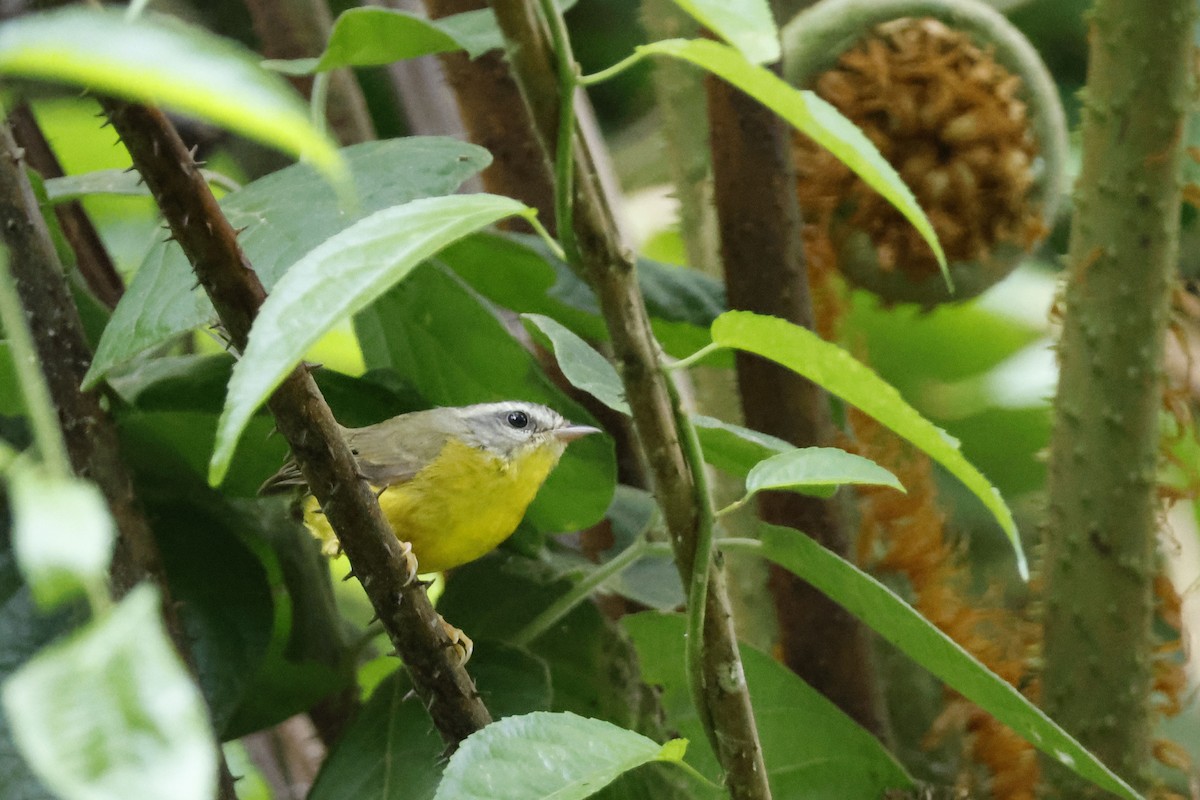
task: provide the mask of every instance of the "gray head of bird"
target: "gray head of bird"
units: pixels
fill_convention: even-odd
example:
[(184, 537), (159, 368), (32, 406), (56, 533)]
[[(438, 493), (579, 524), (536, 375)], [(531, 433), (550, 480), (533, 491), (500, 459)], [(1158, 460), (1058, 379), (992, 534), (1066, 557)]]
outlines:
[(596, 427), (573, 424), (551, 408), (535, 403), (520, 401), (505, 401), (473, 405), (456, 409), (464, 426), (463, 438), (466, 443), (510, 458), (521, 451), (549, 444), (555, 445), (560, 453), (570, 441), (601, 431)]

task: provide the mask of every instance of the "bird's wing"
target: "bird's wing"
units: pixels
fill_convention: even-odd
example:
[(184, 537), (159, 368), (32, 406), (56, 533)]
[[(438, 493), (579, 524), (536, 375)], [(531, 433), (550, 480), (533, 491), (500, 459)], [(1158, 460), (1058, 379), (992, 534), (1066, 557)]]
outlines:
[[(357, 461), (360, 474), (370, 483), (378, 487), (390, 486), (408, 481), (439, 454), (450, 436), (462, 433), (455, 428), (462, 425), (457, 417), (438, 416), (430, 417), (428, 412), (414, 412), (361, 428), (342, 428), (342, 432)], [(294, 459), (289, 458), (279, 471), (265, 481), (259, 489), (259, 495), (284, 493), (298, 487), (307, 488), (307, 484)]]
[(363, 428), (346, 430), (347, 441), (357, 459), (360, 472), (372, 485), (383, 487), (406, 482), (437, 457), (450, 434), (441, 427), (431, 427), (431, 420), (420, 411)]

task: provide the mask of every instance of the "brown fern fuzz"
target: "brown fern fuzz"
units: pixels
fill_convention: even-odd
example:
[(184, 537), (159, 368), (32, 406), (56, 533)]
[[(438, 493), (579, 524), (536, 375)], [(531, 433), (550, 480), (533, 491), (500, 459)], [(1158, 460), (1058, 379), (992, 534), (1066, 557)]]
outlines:
[[(934, 19), (902, 18), (878, 26), (815, 81), (815, 91), (858, 125), (904, 179), (929, 217), (951, 262), (978, 262), (982, 273), (975, 292), (1001, 278), (1016, 262), (1008, 255), (1030, 250), (1048, 234), (1034, 189), (1038, 148), (1020, 92), (1022, 82), (967, 36)], [(864, 232), (873, 246), (880, 273), (901, 273), (915, 285), (938, 274), (938, 265), (927, 244), (904, 217), (835, 158), (800, 134), (794, 144), (800, 201), (807, 222), (829, 231), (839, 252), (852, 232)], [(859, 270), (847, 269), (853, 281), (865, 282)]]

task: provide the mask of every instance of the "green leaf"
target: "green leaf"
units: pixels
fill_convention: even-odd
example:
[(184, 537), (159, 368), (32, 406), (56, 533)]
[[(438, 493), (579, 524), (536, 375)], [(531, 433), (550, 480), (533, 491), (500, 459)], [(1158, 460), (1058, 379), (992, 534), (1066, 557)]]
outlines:
[[(650, 608), (661, 610), (676, 610), (685, 604), (685, 596), (677, 567), (669, 554), (648, 554), (627, 567), (604, 584), (604, 588)], [(593, 568), (609, 561), (646, 534), (651, 527), (660, 519), (658, 506), (652, 494), (647, 491), (619, 484), (607, 515), (613, 534), (614, 542), (612, 547), (598, 554), (601, 559), (598, 565), (588, 565)]]
[(540, 314), (523, 314), (522, 318), (537, 327), (551, 342), (560, 368), (567, 379), (574, 387), (590, 394), (610, 408), (627, 416), (631, 413), (624, 396), (624, 388), (614, 366), (580, 337), (555, 320)]
[(3, 704), (16, 744), (42, 781), (62, 798), (75, 798), (171, 797), (180, 800), (208, 800), (216, 793), (217, 751), (202, 700), (162, 627), (158, 592), (145, 583), (133, 589), (114, 610), (66, 640), (50, 645), (13, 674), (3, 685)]
[(1098, 786), (1126, 798), (1139, 798), (1138, 794), (1012, 686), (1001, 679), (874, 578), (822, 547), (809, 537), (793, 529), (762, 524), (761, 553), (817, 588), (958, 692), (1008, 726), (1034, 746)]
[(22, 463), (10, 471), (8, 487), (12, 505), (13, 522), (12, 529), (14, 553), (37, 602), (48, 609), (89, 592), (104, 592), (115, 536), (113, 522), (104, 498), (94, 484), (74, 477), (54, 477), (36, 464)]
[[(446, 253), (446, 262), (479, 292), (500, 305), (518, 312), (542, 313), (552, 317), (585, 338), (597, 341), (607, 341), (608, 337), (594, 293), (565, 263), (550, 253), (543, 243), (535, 237), (517, 234), (472, 237)], [(697, 271), (639, 258), (637, 274), (655, 334), (666, 352), (679, 358), (707, 344), (707, 327), (725, 308), (723, 285)]]
[(466, 44), (458, 40), (451, 30), (438, 23), (401, 11), (379, 8), (354, 8), (341, 13), (336, 19), (325, 50), (319, 57), (265, 62), (264, 66), (292, 75), (313, 74), (343, 67), (376, 66), (426, 55), (464, 49)]
[(428, 714), (413, 694), (406, 674), (401, 670), (393, 673), (382, 681), (356, 715), (327, 756), (308, 795), (309, 800), (345, 800), (349, 798), (373, 798), (377, 800), (427, 800), (432, 797), (441, 774), (439, 761), (444, 749), (441, 739), (432, 729)]
[[(914, 782), (878, 740), (783, 665), (751, 646), (739, 646), (773, 796), (781, 798), (873, 798), (885, 796), (887, 789), (910, 789)], [(721, 772), (691, 700), (681, 651), (686, 628), (684, 617), (647, 612), (624, 617), (620, 622), (635, 642), (645, 682), (660, 685), (667, 726), (691, 741), (687, 761), (702, 774), (716, 781)], [(697, 794), (696, 798), (725, 797), (724, 793)]]
[[(379, 8), (352, 8), (339, 15), (334, 24), (325, 51), (317, 58), (266, 61), (263, 66), (290, 75), (305, 75), (345, 67), (375, 66), (437, 53), (465, 50), (471, 59), (486, 52), (504, 47), (504, 41), (490, 7), (451, 15), (433, 21), (402, 11)], [(565, 11), (574, 1), (558, 3)]]
[[(657, 503), (650, 492), (619, 483), (605, 517), (612, 532), (611, 545), (586, 555), (571, 546), (549, 547), (542, 557), (555, 568), (557, 575), (574, 580), (589, 575), (624, 553), (629, 547), (643, 544), (642, 540), (660, 519)], [(604, 581), (600, 590), (620, 595), (648, 608), (672, 612), (683, 606), (685, 599), (678, 570), (670, 553), (651, 548), (649, 551)]]
[[(538, 313), (552, 317), (586, 339), (606, 342), (608, 338), (593, 291), (565, 263), (550, 253), (538, 236), (488, 233), (472, 236), (446, 250), (441, 259), (475, 290), (497, 304), (519, 313)], [(713, 320), (726, 309), (723, 284), (697, 271), (638, 258), (637, 273), (656, 336), (668, 353), (680, 358), (708, 343), (707, 330)]]
[(224, 476), (239, 437), (252, 415), (316, 341), (334, 325), (366, 307), (426, 259), (452, 241), (511, 215), (531, 217), (536, 213), (517, 200), (483, 193), (419, 199), (373, 214), (332, 237), (302, 258), (280, 279), (258, 312), (245, 350), (231, 377), (227, 404), (220, 421), (209, 474), (209, 481), (216, 486)]
[[(307, 800), (343, 800), (347, 798), (375, 798), (379, 800), (427, 800), (433, 796), (442, 773), (444, 747), (424, 708), (412, 693), (411, 683), (402, 669), (383, 680), (351, 722), (323, 764)], [(492, 642), (478, 641), (469, 669), (492, 714), (498, 718), (547, 708), (552, 694), (546, 663), (524, 651)]]
[[(548, 631), (528, 645), (528, 649), (549, 666), (553, 696), (550, 710), (569, 712), (606, 721), (658, 740), (668, 738), (654, 691), (641, 682), (637, 656), (626, 634), (591, 602), (580, 603)], [(545, 563), (511, 555), (501, 550), (456, 571), (439, 603), (439, 611), (479, 639), (508, 641), (571, 587), (570, 581), (557, 577)], [(696, 783), (681, 771), (656, 764), (625, 775), (596, 795), (596, 800), (694, 800)], [(489, 708), (496, 702), (498, 695), (488, 697)]]
[(439, 261), (447, 266), (472, 289), (493, 303), (519, 314), (534, 313), (551, 317), (587, 340), (607, 341), (608, 333), (600, 315), (599, 307), (591, 290), (573, 274), (569, 266), (551, 255), (539, 237), (497, 232), (483, 232), (466, 238), (448, 247), (439, 257)]
[(923, 417), (905, 401), (895, 389), (840, 347), (825, 341), (807, 329), (774, 317), (762, 316), (749, 312), (733, 311), (722, 315), (712, 325), (713, 344), (753, 353), (775, 361), (820, 385), (830, 393), (855, 406), (913, 444), (956, 477), (981, 500), (998, 521), (1010, 540), (1021, 576), (1027, 578), (1028, 566), (1010, 510), (993, 486), (961, 454), (958, 443)]
[(755, 465), (746, 477), (746, 494), (750, 496), (761, 491), (786, 489), (820, 497), (831, 497), (839, 486), (851, 484), (889, 486), (904, 492), (904, 487), (892, 473), (869, 459), (836, 448), (809, 447), (794, 449), (771, 457)]
[(705, 460), (712, 465), (729, 473), (744, 478), (756, 464), (775, 455), (795, 449), (789, 442), (767, 434), (702, 415), (692, 415), (691, 420), (700, 441)]
[(674, 0), (677, 5), (711, 31), (736, 48), (752, 64), (768, 64), (781, 60), (780, 38), (769, 3), (763, 0)]
[(588, 78), (584, 82), (596, 82), (618, 72), (645, 56), (664, 55), (690, 62), (719, 77), (757, 100), (830, 152), (887, 200), (911, 222), (931, 248), (948, 283), (950, 279), (944, 253), (931, 224), (908, 187), (862, 131), (828, 103), (811, 91), (795, 89), (769, 70), (751, 63), (738, 50), (714, 41), (672, 39), (639, 46), (631, 57), (609, 69)]
[[(528, 650), (546, 662), (551, 671), (552, 700), (550, 709), (605, 719), (617, 725), (651, 734), (639, 721), (639, 715), (653, 708), (652, 701), (638, 679), (637, 658), (626, 636), (589, 601), (576, 606), (551, 629), (528, 645)], [(548, 564), (509, 554), (501, 550), (465, 566), (455, 573), (438, 605), (440, 613), (480, 640), (509, 642), (548, 606), (569, 591), (574, 581), (560, 577)]]
[[(287, 498), (234, 500), (209, 488), (203, 479), (216, 413), (159, 412), (125, 414), (121, 419), (121, 442), (133, 472), (136, 490), (155, 526), (155, 537), (173, 598), (179, 603), (179, 614), (194, 660), (199, 682), (218, 734), (227, 739), (273, 725), (353, 683), (354, 649), (334, 606), (327, 560), (320, 556), (312, 536), (289, 512)], [(277, 440), (268, 447), (249, 448), (252, 456), (264, 449), (272, 456), (253, 478), (253, 487), (283, 459)], [(204, 432), (197, 443), (183, 441), (181, 431), (199, 428)], [(263, 437), (269, 422), (257, 431)]]
[[(434, 799), (527, 800), (542, 798), (557, 800), (582, 800), (630, 770), (655, 760), (678, 760), (679, 748), (663, 746), (641, 735), (600, 720), (584, 718), (568, 712), (535, 712), (494, 722), (467, 738), (449, 761)], [(529, 758), (531, 752), (538, 753), (536, 758)]]
[[(276, 498), (277, 503), (238, 499), (229, 503), (232, 518), (239, 520), (241, 544), (249, 550), (265, 570), (267, 586), (275, 606), (267, 649), (254, 669), (239, 676), (246, 687), (232, 716), (221, 733), (227, 739), (268, 728), (312, 707), (323, 699), (353, 688), (360, 643), (336, 608), (328, 558), (322, 555), (310, 532), (292, 516), (285, 498)], [(211, 587), (213, 570), (208, 568), (209, 587), (196, 586), (197, 566), (180, 566), (192, 580), (191, 587), (225, 618), (207, 620), (209, 624), (237, 625), (228, 616), (237, 612), (233, 601), (218, 596), (219, 587)], [(178, 564), (187, 548), (181, 547), (174, 557)], [(209, 631), (215, 637), (230, 635), (218, 629)]]
[[(297, 164), (270, 174), (222, 198), (220, 208), (233, 227), (244, 230), (238, 241), (268, 292), (286, 269), (308, 251), (371, 213), (419, 198), (449, 194), (490, 162), (490, 155), (482, 148), (443, 137), (413, 137), (360, 144), (344, 149), (358, 203), (357, 213), (344, 212), (333, 189), (309, 165)], [(189, 264), (176, 242), (156, 244), (142, 264), (106, 327), (83, 385), (91, 388), (115, 366), (210, 320), (216, 315), (203, 290), (199, 289)]]
[[(51, 612), (44, 612), (33, 599), (30, 589), (23, 581), (9, 546), (8, 518), (0, 510), (0, 685), (27, 660), (48, 644), (86, 622), (90, 615), (85, 602), (68, 603)], [(27, 762), (20, 754), (12, 740), (11, 727), (0, 702), (0, 797), (24, 800), (60, 800), (37, 780)]]
[[(479, 402), (519, 399), (547, 404), (578, 424), (596, 424), (590, 414), (551, 382), (533, 356), (511, 335), (489, 306), (440, 265), (441, 257), (421, 267), (354, 320), (367, 366), (374, 369), (390, 369), (405, 377), (430, 405), (457, 406)], [(527, 511), (526, 521), (542, 531), (555, 533), (586, 528), (601, 519), (611, 499), (616, 471), (611, 438), (590, 435), (572, 443)]]
[[(151, 193), (140, 175), (135, 171), (114, 168), (44, 180), (46, 201), (55, 205), (80, 199), (87, 196), (101, 194), (150, 197)], [(231, 183), (230, 179), (208, 170), (201, 170), (207, 181), (226, 185)]]
[(145, 16), (128, 22), (120, 12), (74, 8), (21, 16), (7, 21), (0, 31), (0, 74), (68, 83), (138, 102), (161, 106), (200, 118), (310, 161), (328, 175), (342, 175), (345, 165), (334, 142), (312, 122), (303, 101), (282, 78), (263, 69), (254, 55), (237, 44), (167, 17)]

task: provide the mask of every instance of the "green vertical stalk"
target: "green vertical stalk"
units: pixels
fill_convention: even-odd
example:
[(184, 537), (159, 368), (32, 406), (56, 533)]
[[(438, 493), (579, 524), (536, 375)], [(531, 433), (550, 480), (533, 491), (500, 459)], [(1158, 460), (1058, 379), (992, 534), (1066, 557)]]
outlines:
[[(734, 800), (767, 800), (771, 794), (734, 631), (723, 569), (709, 550), (711, 530), (706, 531), (710, 501), (702, 480), (681, 443), (689, 433), (679, 428), (678, 407), (665, 374), (637, 278), (634, 257), (622, 243), (588, 146), (576, 130), (567, 143), (574, 151), (572, 225), (578, 261), (572, 264), (593, 288), (612, 339), (612, 346), (661, 509), (682, 578), (694, 597), (704, 596), (704, 610), (692, 616), (693, 624), (703, 625), (700, 661), (697, 710), (725, 774), (725, 785)], [(506, 41), (509, 57), (543, 144), (549, 151), (565, 137), (560, 118), (565, 95), (562, 82), (576, 78), (555, 65), (563, 63), (561, 48), (557, 56), (550, 35), (563, 47), (566, 43), (557, 8), (546, 6), (549, 25), (539, 17), (533, 0), (489, 0)], [(559, 219), (559, 236), (569, 221)], [(565, 153), (556, 162), (562, 169)]]
[[(718, 254), (719, 244), (714, 210), (711, 201), (711, 163), (708, 152), (708, 129), (702, 74), (689, 65), (664, 58), (653, 64), (652, 78), (666, 146), (662, 155), (667, 162), (680, 206), (679, 227), (689, 266), (717, 278), (721, 276), (722, 267)], [(642, 25), (651, 41), (674, 38), (696, 38), (699, 34), (699, 24), (670, 0), (642, 0), (640, 13)]]
[[(1047, 711), (1122, 776), (1141, 788), (1146, 788), (1151, 744), (1150, 655), (1157, 504), (1154, 491), (1163, 349), (1171, 277), (1177, 257), (1181, 159), (1186, 119), (1192, 102), (1192, 40), (1195, 0), (1097, 0), (1091, 20), (1090, 57), (1082, 124), (1083, 157), (1072, 225), (1049, 485), (1050, 500), (1047, 538), (1044, 701)], [(1054, 796), (1091, 797), (1098, 794), (1065, 770), (1053, 769), (1048, 776)]]

